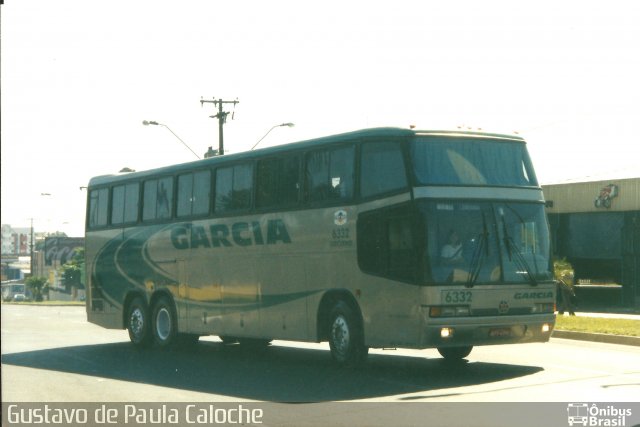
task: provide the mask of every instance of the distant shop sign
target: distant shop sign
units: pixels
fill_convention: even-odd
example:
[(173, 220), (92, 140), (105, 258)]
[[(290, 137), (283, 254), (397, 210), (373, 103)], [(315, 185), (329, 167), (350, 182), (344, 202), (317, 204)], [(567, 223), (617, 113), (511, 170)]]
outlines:
[(618, 196), (618, 186), (613, 184), (609, 184), (601, 189), (600, 193), (596, 199), (595, 198), (594, 204), (596, 208), (610, 208), (612, 203), (612, 199)]
[(62, 265), (71, 259), (77, 250), (84, 247), (84, 238), (54, 237), (47, 237), (45, 240), (45, 265), (49, 266), (54, 265)]

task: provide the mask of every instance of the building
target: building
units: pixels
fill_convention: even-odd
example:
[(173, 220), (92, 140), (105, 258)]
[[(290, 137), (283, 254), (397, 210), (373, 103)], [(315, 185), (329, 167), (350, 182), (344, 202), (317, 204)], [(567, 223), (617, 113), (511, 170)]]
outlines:
[(28, 255), (30, 252), (30, 248), (31, 228), (14, 228), (7, 224), (2, 224), (2, 237), (1, 248), (2, 254), (9, 255)]
[[(84, 238), (78, 238), (68, 237), (62, 233), (33, 232), (33, 251), (31, 247), (32, 241), (32, 228), (15, 228), (8, 224), (2, 224), (2, 280), (7, 280), (21, 278), (29, 274), (49, 278), (51, 284), (59, 282), (56, 275), (58, 269), (72, 257), (77, 249), (84, 247)], [(19, 259), (27, 259), (26, 263), (20, 263)]]
[(574, 182), (542, 186), (547, 204), (546, 209), (550, 225), (554, 255), (559, 258), (566, 258), (574, 268), (577, 287), (584, 295), (607, 305), (617, 304), (628, 307), (640, 307), (640, 178), (626, 178), (585, 182)]

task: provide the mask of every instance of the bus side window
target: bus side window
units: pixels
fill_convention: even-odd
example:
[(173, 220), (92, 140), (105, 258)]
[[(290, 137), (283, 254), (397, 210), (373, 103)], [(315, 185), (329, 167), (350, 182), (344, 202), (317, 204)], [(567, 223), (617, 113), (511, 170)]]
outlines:
[(358, 238), (358, 262), (362, 271), (392, 279), (414, 281), (417, 275), (418, 267), (418, 252), (414, 243), (415, 228), (407, 206), (401, 206), (391, 209), (385, 209), (363, 213), (358, 218), (357, 232)]
[(380, 195), (402, 189), (407, 186), (407, 181), (405, 167), (401, 147), (397, 142), (370, 142), (363, 144), (361, 154), (360, 184), (361, 192), (361, 196), (364, 198)]
[(168, 177), (158, 180), (157, 197), (157, 209), (156, 216), (158, 219), (162, 219), (171, 218), (172, 214), (173, 198), (173, 178)]
[(248, 210), (251, 206), (251, 201), (253, 186), (253, 169), (252, 164), (248, 163), (227, 167), (223, 167), (216, 170), (216, 191), (214, 212), (218, 213), (231, 211)]
[(156, 179), (147, 181), (144, 185), (143, 202), (143, 221), (152, 221), (158, 219), (165, 219), (171, 217), (171, 211), (173, 196), (173, 180), (170, 176), (166, 178)]
[(257, 168), (256, 199), (256, 208), (276, 208), (295, 205), (298, 201), (298, 197), (300, 184), (299, 171), (299, 156), (287, 156), (289, 157), (267, 159), (258, 161)]
[(348, 200), (352, 198), (353, 194), (354, 170), (354, 146), (324, 150), (320, 150), (308, 153), (306, 157), (305, 168), (305, 200), (309, 202), (317, 202), (329, 200)]
[(183, 217), (193, 215), (209, 214), (209, 202), (211, 182), (211, 176), (209, 170), (181, 175), (178, 178), (177, 217)]
[(357, 247), (357, 251), (358, 263), (361, 270), (365, 272), (378, 275), (382, 275), (386, 272), (387, 246), (385, 240), (383, 231), (382, 214), (379, 210), (360, 214), (357, 221), (357, 236), (358, 240)]
[(112, 202), (112, 212), (111, 223), (117, 225), (127, 223), (135, 223), (138, 218), (139, 188), (139, 184), (137, 183), (122, 185), (113, 187)]
[(416, 262), (416, 252), (414, 248), (411, 218), (407, 216), (389, 217), (387, 224), (389, 247), (389, 268), (388, 275), (393, 278), (408, 279), (414, 279), (415, 266)]
[(89, 213), (89, 228), (95, 228), (107, 225), (108, 211), (108, 196), (109, 190), (106, 188), (97, 190), (93, 190), (90, 192)]

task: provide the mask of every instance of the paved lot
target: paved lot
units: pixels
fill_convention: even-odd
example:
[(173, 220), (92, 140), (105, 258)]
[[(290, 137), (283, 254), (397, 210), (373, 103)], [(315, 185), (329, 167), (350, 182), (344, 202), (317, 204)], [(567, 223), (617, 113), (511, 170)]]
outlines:
[(86, 322), (84, 307), (58, 307), (2, 305), (2, 394), (4, 402), (267, 402), (452, 402), (634, 402), (640, 394), (640, 348), (628, 346), (557, 339), (545, 344), (477, 347), (465, 362), (453, 365), (444, 363), (435, 350), (372, 350), (370, 359), (363, 369), (356, 370), (337, 369), (331, 362), (326, 344), (311, 344), (277, 341), (263, 352), (247, 351), (238, 346), (226, 346), (214, 337), (207, 337), (191, 350), (176, 351), (136, 350), (130, 345), (125, 331), (106, 330)]

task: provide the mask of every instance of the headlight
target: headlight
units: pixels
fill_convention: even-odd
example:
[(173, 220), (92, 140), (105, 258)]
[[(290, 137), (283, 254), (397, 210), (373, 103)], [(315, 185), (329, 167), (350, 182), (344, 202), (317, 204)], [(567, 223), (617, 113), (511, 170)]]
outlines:
[(532, 313), (536, 314), (543, 313), (551, 313), (555, 312), (556, 306), (555, 308), (555, 303), (536, 303), (532, 309)]
[(452, 328), (442, 328), (440, 332), (441, 338), (447, 339), (448, 338), (452, 337), (454, 333), (454, 329)]

